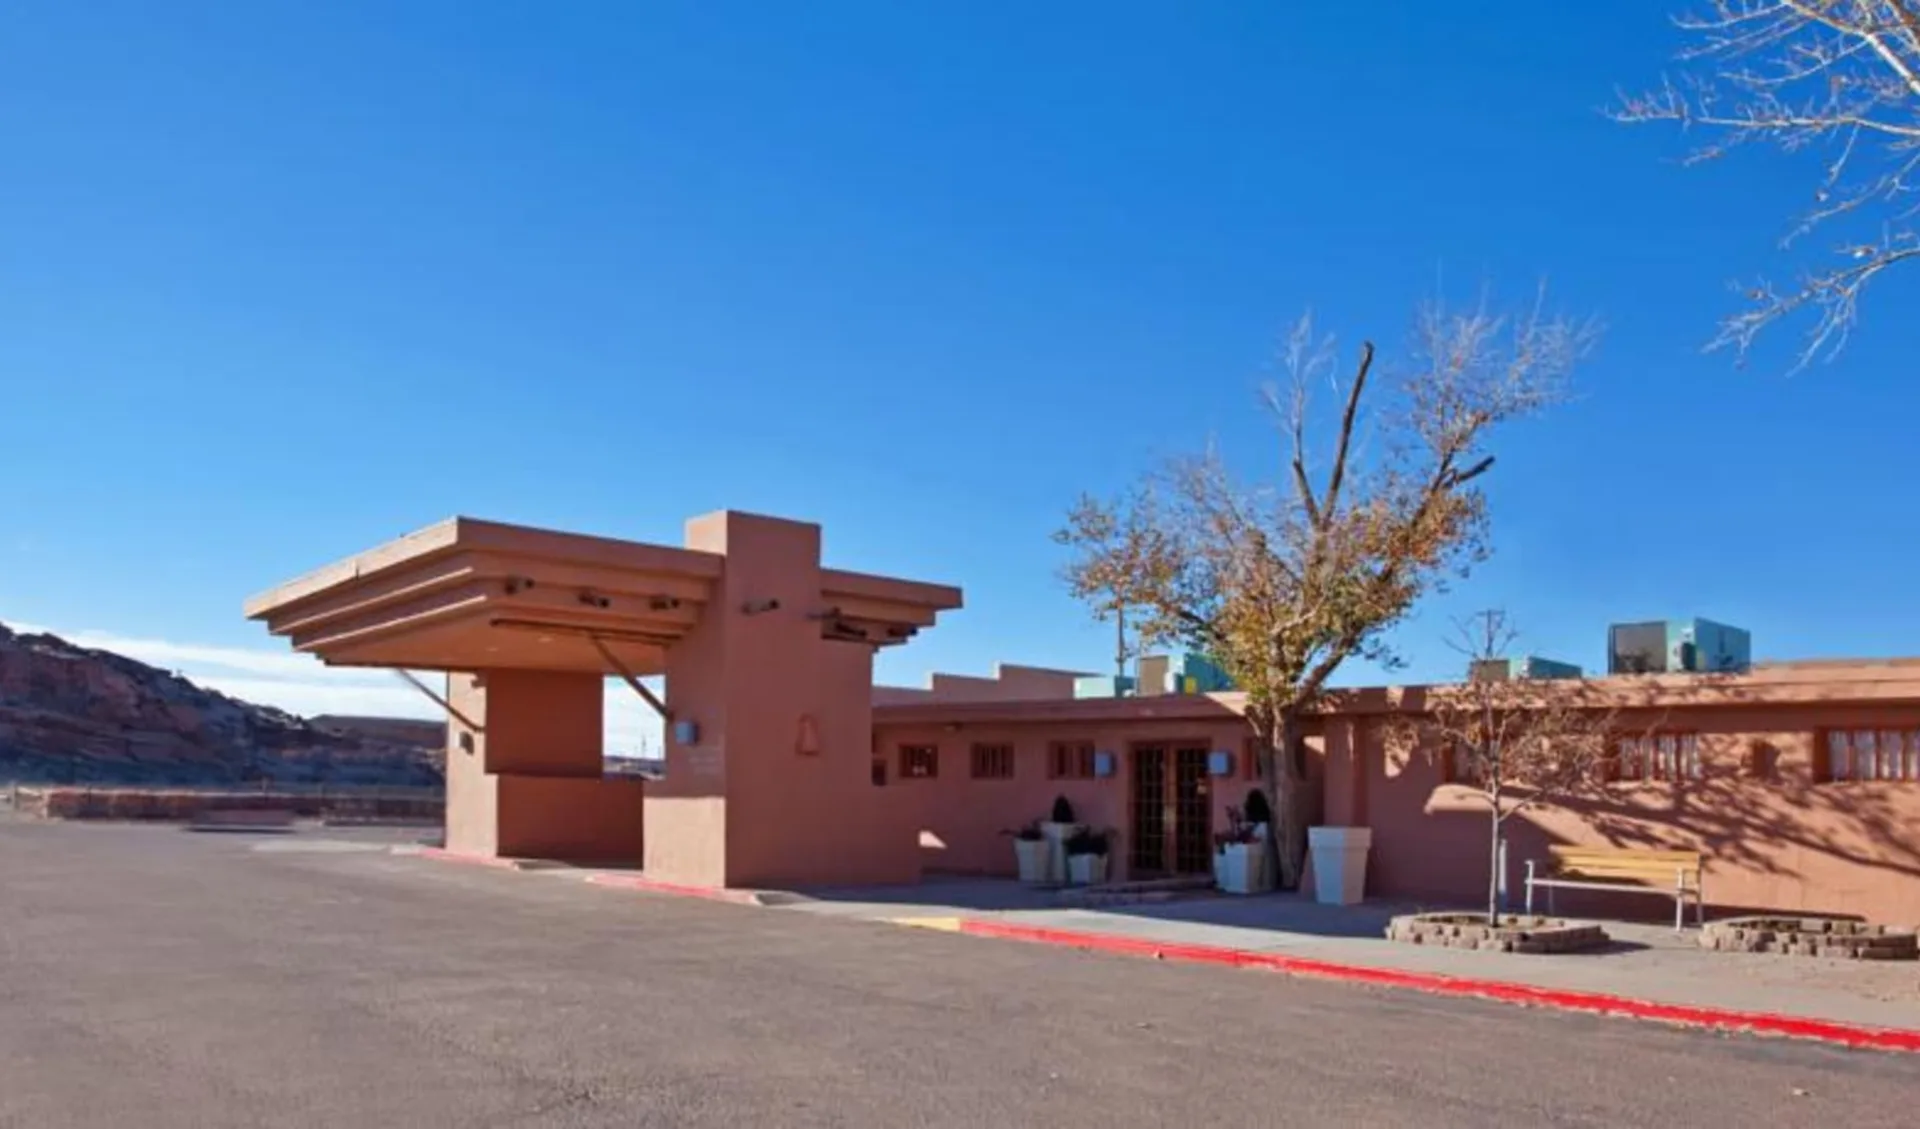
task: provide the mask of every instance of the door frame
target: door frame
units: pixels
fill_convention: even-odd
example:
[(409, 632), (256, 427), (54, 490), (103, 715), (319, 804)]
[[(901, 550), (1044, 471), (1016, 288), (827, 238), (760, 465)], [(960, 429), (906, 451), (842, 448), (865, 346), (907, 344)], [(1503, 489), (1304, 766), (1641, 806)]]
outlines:
[[(1206, 867), (1181, 871), (1180, 843), (1183, 827), (1180, 817), (1178, 797), (1180, 753), (1199, 751), (1203, 756), (1211, 750), (1208, 742), (1194, 738), (1131, 741), (1127, 747), (1125, 820), (1129, 879), (1170, 878), (1209, 873), (1211, 864), (1212, 836), (1213, 779), (1203, 768), (1199, 781), (1199, 809), (1202, 826), (1199, 834), (1205, 845)], [(1148, 869), (1134, 866), (1140, 841), (1140, 757), (1145, 752), (1154, 752), (1162, 759), (1160, 783), (1161, 795), (1155, 799), (1160, 812), (1161, 836), (1158, 864)]]

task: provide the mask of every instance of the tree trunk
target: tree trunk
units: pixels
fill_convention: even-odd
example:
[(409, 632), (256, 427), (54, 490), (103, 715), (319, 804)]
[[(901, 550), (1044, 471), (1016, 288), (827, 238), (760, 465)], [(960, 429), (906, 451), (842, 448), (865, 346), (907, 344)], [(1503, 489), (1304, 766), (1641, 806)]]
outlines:
[(1490, 926), (1497, 924), (1499, 909), (1498, 901), (1501, 864), (1501, 822), (1496, 799), (1493, 813), (1490, 818), (1490, 851), (1488, 881), (1487, 921)]
[(1274, 819), (1267, 841), (1267, 861), (1281, 889), (1297, 889), (1301, 883), (1306, 849), (1307, 817), (1306, 780), (1295, 747), (1299, 735), (1297, 721), (1290, 711), (1277, 711), (1261, 734), (1261, 779), (1269, 797)]

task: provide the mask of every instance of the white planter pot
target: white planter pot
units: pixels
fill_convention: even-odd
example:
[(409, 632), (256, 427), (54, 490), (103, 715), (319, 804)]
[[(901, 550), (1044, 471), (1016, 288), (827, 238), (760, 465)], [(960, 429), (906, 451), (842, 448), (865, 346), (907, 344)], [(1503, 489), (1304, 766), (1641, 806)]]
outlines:
[(1048, 848), (1045, 881), (1058, 885), (1066, 885), (1068, 880), (1065, 840), (1082, 831), (1082, 825), (1075, 823), (1058, 823), (1047, 821), (1040, 824), (1043, 838)]
[(1072, 884), (1089, 886), (1103, 884), (1107, 881), (1108, 855), (1074, 855), (1067, 858), (1069, 875)]
[(1266, 892), (1272, 888), (1265, 857), (1265, 843), (1256, 842), (1245, 844), (1231, 844), (1216, 849), (1214, 860), (1216, 885), (1225, 892), (1244, 895)]
[(1316, 901), (1322, 904), (1353, 905), (1364, 901), (1366, 869), (1372, 831), (1365, 827), (1314, 827), (1309, 829), (1309, 851), (1315, 884)]
[(1019, 881), (1031, 884), (1039, 884), (1047, 881), (1049, 845), (1045, 840), (1026, 840), (1017, 838), (1013, 840)]

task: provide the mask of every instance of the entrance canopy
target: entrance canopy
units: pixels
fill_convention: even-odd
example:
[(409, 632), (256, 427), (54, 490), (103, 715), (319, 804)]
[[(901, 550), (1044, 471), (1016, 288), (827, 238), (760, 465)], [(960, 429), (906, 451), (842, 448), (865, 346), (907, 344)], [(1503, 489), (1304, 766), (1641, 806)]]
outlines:
[[(727, 590), (728, 557), (720, 553), (580, 535), (456, 517), (311, 573), (247, 601), (245, 614), (328, 664), (457, 671), (503, 668), (644, 676), (665, 671), (667, 649), (687, 636)], [(822, 568), (815, 605), (801, 610), (819, 625), (822, 639), (883, 645), (904, 642), (962, 600), (957, 588)], [(726, 595), (747, 616), (776, 609), (757, 605), (752, 592)]]

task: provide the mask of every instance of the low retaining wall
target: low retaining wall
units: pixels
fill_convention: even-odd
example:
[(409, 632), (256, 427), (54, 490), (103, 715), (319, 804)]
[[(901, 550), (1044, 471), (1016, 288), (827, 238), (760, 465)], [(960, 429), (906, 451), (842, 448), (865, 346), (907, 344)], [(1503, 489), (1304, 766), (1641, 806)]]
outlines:
[(1414, 913), (1393, 918), (1385, 932), (1389, 940), (1443, 947), (1530, 954), (1554, 954), (1578, 952), (1608, 945), (1610, 939), (1599, 925), (1573, 923), (1538, 916), (1502, 915), (1491, 925), (1482, 913)]
[(1702, 929), (1699, 942), (1703, 947), (1722, 951), (1863, 960), (1920, 960), (1920, 942), (1914, 931), (1846, 920), (1784, 916), (1749, 916), (1713, 922)]
[(434, 794), (407, 795), (350, 791), (302, 793), (273, 792), (211, 792), (184, 790), (55, 788), (19, 791), (19, 808), (23, 812), (51, 819), (189, 822), (220, 811), (274, 811), (309, 818), (332, 817), (379, 819), (440, 820), (444, 813), (444, 799)]

